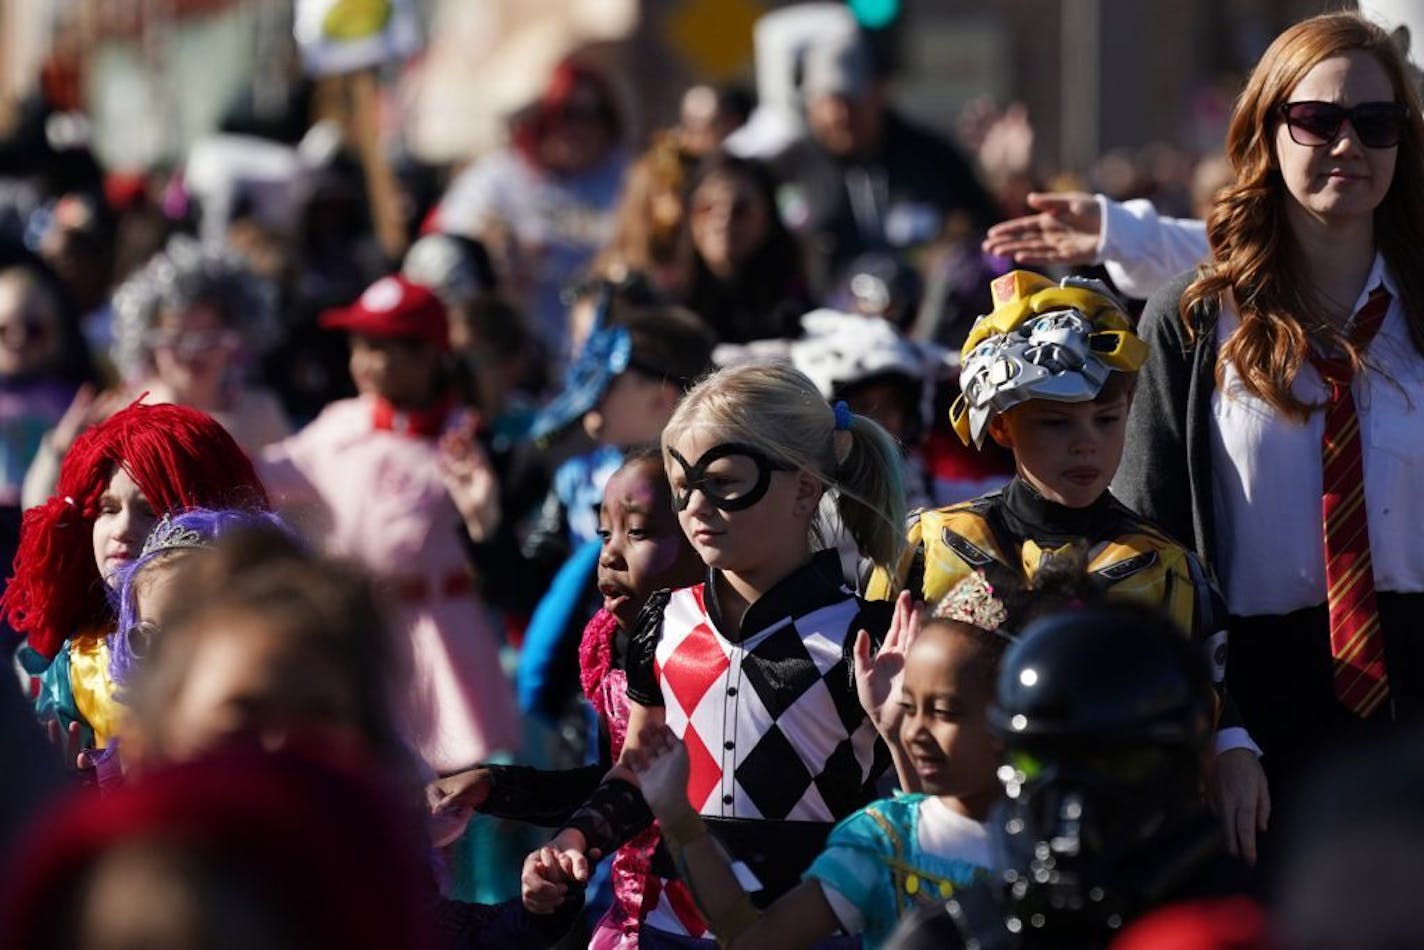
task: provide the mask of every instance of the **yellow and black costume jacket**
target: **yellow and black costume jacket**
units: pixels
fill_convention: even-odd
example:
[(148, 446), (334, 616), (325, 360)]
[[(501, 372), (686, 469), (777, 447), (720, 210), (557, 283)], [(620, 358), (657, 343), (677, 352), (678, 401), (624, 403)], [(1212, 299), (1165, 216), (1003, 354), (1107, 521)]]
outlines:
[(878, 569), (867, 582), (866, 600), (886, 600), (905, 587), (930, 604), (943, 597), (961, 578), (978, 569), (990, 584), (1009, 590), (1031, 584), (1040, 567), (1063, 548), (1081, 540), (1087, 544), (1087, 570), (1090, 580), (1107, 597), (1140, 602), (1166, 611), (1184, 632), (1203, 646), (1211, 663), (1213, 680), (1221, 698), (1218, 728), (1240, 727), (1240, 716), (1224, 691), (1227, 610), (1221, 597), (1199, 559), (1150, 522), (1132, 512), (1106, 492), (1088, 508), (1074, 509), (1050, 502), (1016, 477), (1004, 489), (958, 505), (918, 511), (911, 516), (906, 549), (893, 579)]

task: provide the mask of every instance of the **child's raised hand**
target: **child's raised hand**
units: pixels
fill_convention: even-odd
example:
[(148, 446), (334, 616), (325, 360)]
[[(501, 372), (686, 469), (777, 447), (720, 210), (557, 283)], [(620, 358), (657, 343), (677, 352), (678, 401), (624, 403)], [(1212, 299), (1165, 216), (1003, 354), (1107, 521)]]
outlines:
[(636, 773), (644, 797), (658, 819), (666, 822), (692, 809), (687, 793), (690, 763), (686, 747), (665, 724), (646, 726), (640, 734), (638, 747), (624, 750), (623, 763)]
[(857, 694), (863, 709), (879, 733), (888, 743), (895, 744), (903, 712), (899, 701), (905, 658), (919, 632), (919, 614), (912, 602), (911, 591), (901, 591), (896, 601), (890, 628), (878, 652), (871, 656), (871, 637), (865, 629), (858, 632), (853, 653)]
[(488, 768), (475, 768), (430, 782), (426, 787), (426, 800), (432, 815), (460, 808), (478, 810), (487, 799), (492, 788), (492, 775)]
[(498, 478), (484, 450), (475, 437), (472, 427), (467, 426), (445, 434), (438, 443), (437, 470), (453, 503), (459, 512), (473, 540), (479, 542), (488, 538), (497, 530), (501, 517)]
[(122, 390), (107, 390), (100, 393), (91, 383), (79, 386), (69, 406), (51, 431), (50, 438), (51, 447), (59, 458), (63, 458), (80, 434), (92, 426), (104, 421), (132, 401), (132, 395)]

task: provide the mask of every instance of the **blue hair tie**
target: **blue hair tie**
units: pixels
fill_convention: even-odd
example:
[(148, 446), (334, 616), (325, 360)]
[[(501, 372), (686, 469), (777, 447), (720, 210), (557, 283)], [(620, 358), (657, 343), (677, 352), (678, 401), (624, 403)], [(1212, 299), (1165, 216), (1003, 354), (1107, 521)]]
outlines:
[(853, 414), (847, 403), (842, 400), (834, 403), (832, 407), (834, 414), (836, 431), (848, 431), (851, 426), (853, 418)]

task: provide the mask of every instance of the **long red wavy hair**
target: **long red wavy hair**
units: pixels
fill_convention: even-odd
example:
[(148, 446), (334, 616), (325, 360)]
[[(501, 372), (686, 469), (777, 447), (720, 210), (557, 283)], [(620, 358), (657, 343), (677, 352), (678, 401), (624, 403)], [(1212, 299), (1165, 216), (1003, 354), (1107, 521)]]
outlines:
[(134, 404), (80, 435), (64, 459), (54, 497), (24, 513), (12, 577), (0, 607), (10, 625), (25, 636), (30, 646), (45, 657), (53, 657), (67, 636), (109, 623), (111, 613), (93, 553), (92, 534), (100, 499), (116, 469), (121, 465), (138, 485), (155, 512), (160, 515), (197, 506), (267, 510), (268, 496), (250, 460), (222, 426), (205, 413), (184, 406)]
[(1220, 192), (1206, 223), (1212, 255), (1182, 297), (1180, 313), (1189, 333), (1195, 333), (1192, 310), (1202, 304), (1219, 305), (1228, 291), (1233, 296), (1242, 324), (1218, 349), (1217, 378), (1228, 361), (1234, 365), (1248, 391), (1288, 417), (1304, 420), (1316, 407), (1295, 396), (1290, 388), (1314, 344), (1345, 356), (1357, 372), (1364, 365), (1361, 351), (1326, 314), (1294, 243), (1284, 209), (1291, 199), (1277, 166), (1274, 144), (1280, 119), (1276, 110), (1301, 80), (1320, 61), (1354, 50), (1372, 54), (1389, 77), (1396, 99), (1406, 106), (1408, 115), (1391, 184), (1374, 215), (1375, 242), (1397, 285), (1415, 349), (1424, 356), (1424, 128), (1420, 99), (1403, 56), (1388, 33), (1356, 13), (1340, 12), (1311, 17), (1285, 30), (1262, 55), (1235, 107), (1228, 131), (1225, 150), (1237, 181)]

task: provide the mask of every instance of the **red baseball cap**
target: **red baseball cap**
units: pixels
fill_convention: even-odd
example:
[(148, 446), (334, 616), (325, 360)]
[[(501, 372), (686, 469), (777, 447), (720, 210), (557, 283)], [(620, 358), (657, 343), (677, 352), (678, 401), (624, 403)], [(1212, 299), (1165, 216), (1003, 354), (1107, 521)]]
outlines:
[(374, 338), (417, 338), (444, 350), (449, 348), (449, 335), (446, 308), (443, 302), (428, 289), (397, 275), (382, 277), (367, 288), (352, 306), (326, 310), (320, 315), (319, 325), (326, 328), (335, 328)]

